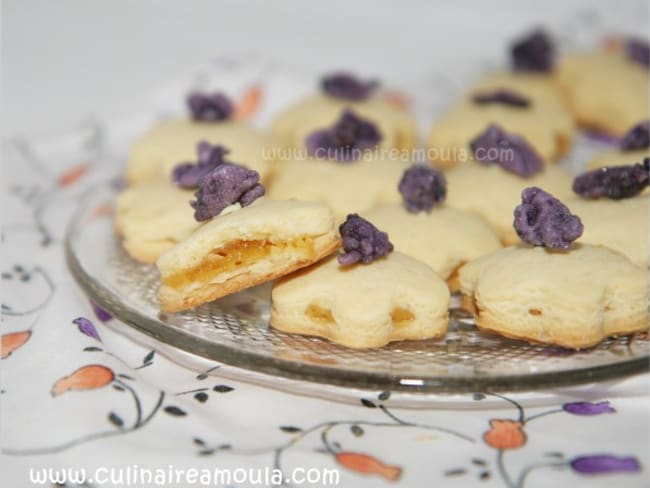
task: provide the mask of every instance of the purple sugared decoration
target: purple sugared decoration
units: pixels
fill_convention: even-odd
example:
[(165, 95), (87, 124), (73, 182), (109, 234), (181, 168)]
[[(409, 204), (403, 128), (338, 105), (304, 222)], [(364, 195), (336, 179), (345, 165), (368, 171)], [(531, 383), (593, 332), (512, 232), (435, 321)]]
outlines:
[(368, 221), (356, 214), (349, 214), (345, 222), (339, 226), (339, 231), (342, 238), (342, 243), (345, 253), (340, 255), (338, 258), (339, 263), (345, 266), (351, 265), (360, 262), (364, 264), (369, 264), (375, 260), (385, 256), (393, 251), (393, 246), (389, 241), (387, 233), (381, 231)]
[(310, 155), (320, 159), (333, 159), (339, 161), (354, 161), (360, 158), (365, 150), (376, 146), (382, 139), (382, 135), (376, 125), (372, 122), (357, 116), (352, 110), (346, 109), (333, 127), (316, 131), (307, 136), (305, 143), (307, 150)]
[(201, 141), (197, 145), (198, 162), (196, 164), (188, 162), (179, 164), (172, 170), (172, 179), (179, 187), (187, 189), (197, 188), (201, 179), (220, 165), (225, 163), (224, 157), (229, 153), (229, 150), (222, 146), (218, 145), (213, 145), (205, 141)]
[(649, 184), (650, 158), (645, 158), (643, 164), (637, 163), (633, 165), (615, 166), (601, 168), (584, 173), (576, 177), (573, 183), (573, 191), (580, 196), (587, 198), (599, 198), (604, 197), (615, 200), (633, 197), (642, 192)]
[(190, 111), (192, 119), (199, 122), (217, 122), (227, 120), (232, 114), (234, 110), (234, 106), (228, 97), (221, 93), (208, 94), (196, 92), (189, 95), (187, 99), (187, 105)]
[(352, 74), (344, 72), (339, 72), (328, 75), (322, 78), (321, 83), (322, 90), (328, 95), (339, 99), (353, 101), (362, 101), (368, 98), (378, 86), (378, 82), (374, 80), (365, 82), (360, 80)]
[(616, 409), (612, 408), (607, 400), (602, 402), (577, 402), (565, 403), (562, 407), (564, 411), (574, 415), (589, 416), (598, 415), (608, 413), (616, 413)]
[(536, 246), (542, 246), (553, 249), (568, 249), (573, 241), (583, 234), (583, 225), (579, 217), (573, 215), (567, 207), (556, 198), (538, 187), (530, 187), (523, 190), (522, 195), (522, 203), (514, 210), (514, 227), (518, 235), (523, 241)]
[(96, 317), (102, 322), (106, 322), (112, 319), (112, 315), (95, 303), (94, 302), (90, 302), (91, 306)]
[(597, 455), (580, 456), (571, 460), (570, 465), (571, 469), (576, 472), (581, 474), (594, 475), (621, 472), (635, 473), (641, 471), (641, 466), (637, 459), (633, 457), (619, 457), (611, 455), (601, 454)]
[(496, 104), (500, 104), (518, 108), (525, 108), (529, 107), (531, 103), (528, 98), (512, 90), (504, 88), (494, 90), (478, 92), (473, 95), (473, 102), (478, 105)]
[(532, 32), (526, 36), (514, 42), (511, 48), (511, 52), (513, 69), (518, 71), (535, 72), (548, 72), (552, 70), (554, 65), (555, 51), (553, 44), (549, 36), (543, 30), (539, 29)]
[(624, 135), (619, 144), (620, 149), (625, 152), (647, 149), (650, 145), (650, 120), (645, 120), (634, 126)]
[(470, 142), (474, 158), (484, 164), (492, 164), (497, 163), (504, 169), (525, 178), (532, 176), (543, 170), (544, 164), (541, 158), (528, 142), (520, 135), (505, 132), (498, 124), (490, 124), (487, 129)]
[(625, 52), (630, 59), (648, 68), (650, 65), (650, 45), (647, 40), (636, 38), (625, 39)]
[(249, 205), (256, 199), (265, 194), (265, 188), (259, 183), (260, 177), (259, 173), (231, 163), (223, 163), (201, 179), (198, 190), (195, 194), (196, 200), (190, 203), (195, 210), (194, 217), (197, 221), (207, 220), (219, 214), (227, 207), (238, 202), (243, 206)]
[(77, 325), (79, 331), (85, 335), (89, 337), (93, 338), (101, 342), (101, 339), (95, 327), (92, 322), (88, 318), (80, 317), (73, 320), (72, 322)]
[(404, 172), (398, 186), (399, 191), (402, 196), (404, 204), (407, 210), (412, 213), (417, 213), (421, 211), (429, 212), (437, 205), (443, 202), (446, 196), (446, 180), (444, 174), (440, 171), (434, 169), (427, 165), (418, 164), (411, 167)]
[(242, 194), (238, 201), (243, 208), (251, 204), (257, 199), (261, 197), (265, 194), (265, 187), (261, 184), (256, 184), (254, 187), (247, 191)]

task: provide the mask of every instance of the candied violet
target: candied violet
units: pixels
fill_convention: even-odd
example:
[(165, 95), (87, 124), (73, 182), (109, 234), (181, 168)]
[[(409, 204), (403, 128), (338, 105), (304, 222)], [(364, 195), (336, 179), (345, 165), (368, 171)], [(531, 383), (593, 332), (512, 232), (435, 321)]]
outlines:
[(643, 191), (649, 184), (650, 158), (645, 158), (643, 164), (637, 163), (633, 165), (615, 166), (601, 168), (584, 173), (576, 177), (573, 183), (573, 191), (580, 196), (588, 198), (596, 198), (605, 197), (616, 200), (626, 198), (634, 197)]
[(382, 140), (382, 135), (375, 124), (368, 120), (358, 117), (351, 109), (346, 109), (338, 121), (330, 128), (316, 131), (307, 136), (305, 143), (309, 154), (319, 158), (334, 159), (338, 161), (354, 161), (360, 158), (364, 150), (374, 147)]
[(650, 45), (647, 40), (642, 39), (630, 38), (625, 41), (625, 51), (628, 57), (635, 62), (644, 65), (646, 68), (650, 66)]
[(202, 178), (195, 196), (196, 200), (189, 203), (195, 210), (194, 216), (197, 221), (207, 220), (219, 214), (227, 207), (235, 203), (239, 203), (243, 206), (249, 205), (256, 199), (264, 195), (265, 189), (259, 182), (260, 176), (258, 172), (230, 163), (223, 163)]
[(197, 188), (201, 179), (220, 165), (225, 163), (224, 156), (229, 153), (228, 149), (220, 145), (213, 145), (205, 141), (200, 141), (197, 145), (198, 162), (196, 164), (188, 162), (178, 164), (172, 171), (172, 179), (179, 187), (187, 189), (193, 188)]
[(404, 172), (398, 186), (399, 191), (403, 198), (404, 205), (409, 212), (414, 213), (422, 211), (430, 212), (434, 206), (443, 202), (446, 196), (446, 180), (444, 174), (440, 171), (434, 169), (427, 165), (414, 165)]
[(379, 83), (374, 80), (363, 82), (351, 74), (343, 72), (339, 72), (328, 75), (322, 78), (321, 83), (321, 87), (325, 93), (333, 97), (345, 100), (356, 101), (362, 101), (368, 98), (377, 87)]
[(543, 170), (544, 166), (542, 159), (523, 137), (516, 134), (506, 133), (498, 124), (490, 124), (487, 129), (470, 142), (474, 158), (484, 164), (490, 164), (497, 163), (504, 169), (525, 178), (533, 175)]
[(650, 120), (646, 120), (639, 123), (633, 127), (624, 135), (619, 144), (620, 149), (625, 152), (646, 149), (650, 146)]
[(214, 122), (226, 120), (231, 116), (234, 110), (234, 106), (228, 97), (220, 93), (207, 94), (196, 92), (189, 95), (187, 99), (187, 104), (193, 120), (201, 122)]
[(571, 214), (570, 210), (561, 202), (550, 194), (537, 187), (528, 187), (522, 191), (522, 203), (514, 209), (514, 227), (518, 235), (523, 241), (536, 246), (543, 246), (549, 248), (568, 249), (573, 241), (583, 234), (583, 224), (578, 216)]
[(473, 102), (479, 105), (483, 105), (497, 103), (514, 107), (523, 108), (529, 107), (531, 103), (528, 98), (512, 90), (504, 88), (494, 90), (478, 92), (473, 95)]
[(364, 219), (357, 214), (349, 214), (345, 222), (339, 226), (339, 231), (341, 235), (343, 248), (345, 253), (338, 257), (339, 263), (345, 266), (354, 264), (358, 262), (365, 264), (369, 264), (375, 260), (385, 256), (393, 251), (393, 246), (389, 241), (387, 233), (381, 231), (368, 221)]
[(552, 42), (548, 35), (542, 30), (536, 30), (525, 37), (518, 40), (513, 43), (511, 50), (513, 68), (518, 71), (544, 72), (548, 72), (553, 69), (555, 54), (555, 50)]

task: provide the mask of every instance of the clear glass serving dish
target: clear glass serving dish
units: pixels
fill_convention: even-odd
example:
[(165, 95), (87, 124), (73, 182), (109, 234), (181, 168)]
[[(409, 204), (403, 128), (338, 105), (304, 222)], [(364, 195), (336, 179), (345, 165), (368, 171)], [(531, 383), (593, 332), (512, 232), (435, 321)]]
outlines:
[(184, 313), (166, 314), (160, 312), (156, 296), (159, 280), (155, 266), (138, 263), (126, 254), (114, 232), (112, 215), (105, 210), (114, 204), (115, 191), (109, 184), (91, 190), (69, 224), (65, 244), (66, 258), (72, 274), (90, 298), (117, 318), (136, 330), (183, 351), (231, 365), (277, 377), (364, 389), (415, 392), (437, 392), (454, 393), (488, 391), (521, 391), (605, 381), (649, 370), (649, 344), (647, 334), (608, 339), (590, 350), (574, 351), (506, 339), (477, 330), (471, 316), (457, 306), (457, 300), (452, 299), (449, 332), (443, 340), (403, 342), (372, 350), (352, 350), (321, 339), (281, 333), (269, 327), (270, 286), (266, 285), (243, 291)]

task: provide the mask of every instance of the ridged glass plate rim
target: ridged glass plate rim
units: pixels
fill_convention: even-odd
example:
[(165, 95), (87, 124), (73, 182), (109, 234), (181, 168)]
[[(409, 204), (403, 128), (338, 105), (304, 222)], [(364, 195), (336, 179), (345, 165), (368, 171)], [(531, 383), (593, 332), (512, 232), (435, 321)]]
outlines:
[(85, 270), (74, 249), (73, 239), (79, 232), (82, 219), (90, 207), (89, 202), (108, 190), (114, 193), (109, 184), (103, 183), (90, 188), (80, 200), (81, 204), (72, 216), (66, 230), (64, 244), (65, 259), (73, 277), (89, 298), (116, 318), (138, 331), (157, 340), (192, 354), (233, 366), (258, 372), (273, 376), (365, 390), (387, 390), (407, 392), (446, 393), (467, 393), (485, 391), (528, 391), (585, 384), (615, 379), (650, 371), (650, 351), (641, 357), (629, 358), (611, 364), (552, 372), (529, 372), (523, 375), (509, 375), (491, 376), (469, 375), (440, 376), (432, 375), (407, 376), (383, 372), (349, 370), (259, 355), (254, 350), (238, 349), (229, 345), (206, 340), (164, 323), (145, 316), (123, 303), (122, 299)]

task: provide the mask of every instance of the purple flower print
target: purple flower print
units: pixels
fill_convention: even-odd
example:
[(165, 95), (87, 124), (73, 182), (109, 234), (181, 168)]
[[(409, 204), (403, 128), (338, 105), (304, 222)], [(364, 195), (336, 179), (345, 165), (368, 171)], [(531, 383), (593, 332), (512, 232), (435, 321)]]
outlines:
[(640, 471), (641, 467), (637, 459), (633, 457), (618, 457), (610, 455), (589, 455), (575, 458), (570, 462), (571, 469), (581, 474), (594, 475), (621, 472), (635, 473)]
[(98, 305), (93, 302), (91, 302), (91, 306), (96, 317), (102, 322), (106, 322), (112, 319), (112, 315)]
[(87, 336), (95, 339), (101, 342), (101, 339), (95, 327), (89, 319), (82, 317), (80, 317), (73, 320), (73, 323), (77, 325), (80, 332)]
[(616, 413), (615, 409), (611, 407), (608, 401), (598, 402), (599, 403), (587, 402), (577, 402), (567, 403), (562, 406), (563, 410), (574, 415), (590, 416), (603, 414), (606, 413)]

